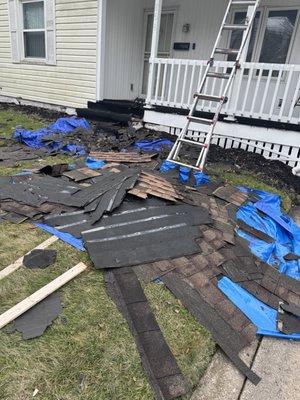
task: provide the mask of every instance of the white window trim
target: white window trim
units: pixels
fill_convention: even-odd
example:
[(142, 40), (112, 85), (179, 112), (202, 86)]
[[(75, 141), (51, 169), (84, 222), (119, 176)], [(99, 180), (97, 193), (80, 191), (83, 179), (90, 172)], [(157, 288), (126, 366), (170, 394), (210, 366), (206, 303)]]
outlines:
[[(8, 2), (8, 8), (11, 49), (12, 62), (17, 63), (51, 65), (56, 65), (56, 40), (55, 17), (55, 0), (7, 0)], [(43, 31), (43, 29), (29, 30), (23, 30), (23, 3), (37, 2), (39, 1), (43, 1), (44, 5), (44, 21), (45, 43), (45, 58), (35, 58), (25, 57), (24, 36), (23, 31)]]
[[(262, 47), (266, 29), (266, 25), (268, 16), (270, 11), (277, 11), (296, 10), (298, 11), (295, 23), (295, 26), (288, 50), (285, 64), (289, 63), (294, 45), (296, 34), (298, 29), (298, 25), (300, 16), (300, 7), (296, 5), (294, 6), (281, 6), (273, 7), (267, 6), (259, 7), (257, 11), (261, 11), (260, 19), (254, 45), (254, 50), (252, 55), (252, 59), (249, 62), (259, 63), (259, 59), (261, 54)], [(233, 10), (232, 17), (232, 23), (234, 20), (234, 16), (236, 12), (245, 12), (245, 9), (237, 8)], [(229, 35), (228, 40), (228, 46), (230, 46), (231, 35)]]
[[(45, 64), (47, 57), (46, 22), (46, 4), (45, 0), (19, 0), (19, 13), (18, 18), (19, 34), (19, 38), (21, 45), (21, 62), (36, 63), (40, 63)], [(44, 29), (24, 29), (24, 16), (23, 5), (29, 3), (36, 3), (38, 2), (42, 2), (44, 11)], [(25, 57), (25, 48), (24, 33), (28, 32), (44, 32), (45, 48), (45, 58), (39, 57)]]

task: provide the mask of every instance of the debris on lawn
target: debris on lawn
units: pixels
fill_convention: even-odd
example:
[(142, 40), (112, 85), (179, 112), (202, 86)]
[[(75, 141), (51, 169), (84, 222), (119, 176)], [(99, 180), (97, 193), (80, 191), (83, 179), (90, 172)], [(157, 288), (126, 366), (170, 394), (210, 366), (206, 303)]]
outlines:
[(85, 149), (81, 146), (65, 143), (64, 136), (70, 134), (74, 134), (75, 130), (82, 129), (89, 132), (91, 129), (88, 121), (83, 118), (80, 119), (76, 117), (62, 117), (52, 124), (45, 128), (34, 131), (30, 131), (23, 128), (16, 128), (13, 134), (13, 138), (29, 147), (36, 149), (45, 148), (52, 152), (52, 151), (56, 152), (61, 151), (78, 155), (82, 155), (85, 154)]
[(24, 256), (23, 263), (23, 264), (26, 268), (33, 269), (39, 268), (42, 269), (46, 268), (51, 265), (55, 263), (57, 254), (56, 250), (51, 250), (35, 249), (37, 250), (32, 250), (31, 252)]
[[(23, 256), (18, 259), (13, 263), (7, 267), (1, 270), (0, 271), (0, 280), (1, 280), (8, 276), (12, 273), (18, 269), (23, 265), (24, 257), (26, 257), (26, 254), (23, 258)], [(59, 239), (55, 236), (52, 236), (33, 249), (32, 251), (37, 250), (43, 250), (50, 246), (50, 245), (54, 243)], [(28, 254), (31, 252), (27, 253)]]
[[(167, 166), (164, 171), (159, 171), (160, 162), (164, 156), (164, 146), (168, 144), (162, 137), (157, 136), (151, 141), (145, 129), (143, 140), (137, 147), (151, 153), (122, 151), (120, 143), (135, 144), (138, 134), (126, 128), (127, 141), (115, 141), (115, 146), (92, 145), (93, 151), (88, 152), (92, 162), (100, 162), (98, 168), (90, 168), (78, 162), (67, 170), (61, 167), (40, 170), (25, 176), (13, 176), (4, 180), (0, 187), (0, 207), (10, 219), (26, 219), (77, 248), (87, 251), (95, 269), (103, 270), (107, 291), (126, 320), (137, 345), (146, 374), (157, 399), (171, 399), (184, 395), (188, 389), (185, 379), (162, 333), (145, 296), (141, 283), (158, 280), (166, 286), (199, 323), (207, 329), (235, 366), (255, 385), (261, 380), (239, 357), (240, 351), (253, 342), (258, 334), (290, 339), (300, 339), (299, 317), (300, 299), (300, 229), (280, 208), (280, 198), (269, 193), (233, 187), (220, 181), (212, 181), (206, 176), (191, 176), (190, 171), (180, 171), (183, 184), (178, 183), (178, 172)], [(27, 337), (34, 334), (17, 327), (25, 322), (32, 326), (31, 318), (37, 318), (44, 304), (17, 318), (29, 308), (28, 299), (0, 317), (0, 328), (15, 319), (15, 326)], [(9, 268), (10, 273), (30, 261), (30, 267), (49, 265), (54, 256), (52, 252), (35, 250)], [(30, 297), (35, 305), (59, 287), (49, 284), (46, 292), (42, 289)], [(33, 328), (41, 333), (55, 317), (50, 306), (50, 319)], [(87, 268), (82, 265), (78, 274)], [(297, 188), (296, 180), (290, 184)], [(201, 184), (195, 186), (191, 179)]]
[(32, 339), (41, 336), (52, 323), (59, 315), (62, 312), (61, 297), (59, 292), (53, 293), (37, 304), (32, 308), (14, 320), (12, 327), (9, 331), (11, 333), (17, 331), (21, 333), (24, 340)]
[(15, 320), (26, 312), (45, 299), (50, 295), (59, 289), (67, 283), (86, 270), (87, 266), (81, 262), (72, 268), (68, 270), (48, 284), (37, 291), (5, 312), (0, 315), (0, 329), (4, 327), (10, 323)]

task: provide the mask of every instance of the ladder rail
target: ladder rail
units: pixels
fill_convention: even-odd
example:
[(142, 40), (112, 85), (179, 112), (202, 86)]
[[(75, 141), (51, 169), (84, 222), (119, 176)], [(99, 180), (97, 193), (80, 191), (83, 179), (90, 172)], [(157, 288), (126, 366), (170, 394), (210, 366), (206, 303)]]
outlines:
[[(172, 161), (180, 165), (188, 166), (191, 168), (202, 171), (205, 165), (215, 128), (219, 120), (220, 114), (224, 105), (227, 101), (227, 95), (235, 78), (237, 70), (240, 68), (240, 60), (250, 35), (258, 8), (261, 0), (247, 1), (230, 0), (227, 7), (209, 60), (205, 69), (204, 74), (198, 86), (196, 95), (189, 111), (186, 122), (168, 156), (167, 160)], [(236, 58), (230, 74), (221, 74), (218, 76), (214, 76), (214, 73), (210, 71), (214, 64), (214, 55), (219, 53), (217, 49), (223, 33), (226, 29), (234, 30), (238, 25), (226, 23), (232, 7), (235, 5), (248, 5), (248, 9), (252, 7), (250, 18), (248, 15), (243, 28), (244, 31), (241, 43), (238, 51), (236, 51)], [(183, 143), (193, 143), (193, 140), (186, 139), (191, 121), (192, 122), (196, 122), (198, 118), (192, 118), (197, 108), (198, 103), (201, 96), (203, 100), (217, 101), (218, 105), (210, 124), (208, 119), (206, 122), (210, 127), (203, 144), (195, 142), (195, 145), (202, 146), (195, 168), (177, 160)], [(227, 83), (222, 91), (222, 95), (220, 97), (206, 94), (202, 94), (206, 84), (206, 80), (213, 76), (215, 79), (226, 79)], [(230, 49), (225, 49), (225, 51), (235, 51)], [(198, 124), (201, 122), (201, 118), (199, 118)]]
[(218, 33), (213, 49), (211, 53), (210, 58), (208, 63), (204, 74), (200, 84), (198, 88), (197, 87), (197, 92), (200, 93), (203, 89), (205, 84), (206, 78), (206, 76), (211, 66), (210, 63), (210, 59), (211, 61), (215, 53), (215, 51), (217, 47), (222, 35), (223, 27), (225, 24), (227, 19), (230, 12), (233, 1), (234, 0), (229, 0), (229, 2), (225, 12), (224, 17), (221, 24), (221, 28)]
[[(236, 75), (237, 65), (243, 52), (253, 25), (253, 24), (260, 1), (258, 0), (253, 7), (252, 14), (249, 20), (248, 24), (247, 29), (244, 33), (240, 49), (237, 56), (236, 63), (236, 67), (232, 69), (231, 73), (226, 86), (223, 93), (223, 97), (227, 97), (226, 96)], [(201, 157), (198, 158), (196, 166), (197, 166), (202, 170), (206, 162), (207, 157), (211, 142), (215, 127), (218, 121), (214, 121), (216, 122), (210, 128), (206, 138), (207, 150), (206, 152), (202, 152), (199, 154), (203, 153)], [(222, 110), (224, 103), (220, 103), (220, 106), (216, 113), (219, 116)]]

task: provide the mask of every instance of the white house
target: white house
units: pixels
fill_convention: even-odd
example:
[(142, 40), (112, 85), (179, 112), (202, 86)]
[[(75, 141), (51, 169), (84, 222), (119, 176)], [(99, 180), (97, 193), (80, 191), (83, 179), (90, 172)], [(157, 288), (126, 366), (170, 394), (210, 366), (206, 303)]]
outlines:
[[(146, 99), (144, 122), (158, 125), (176, 133), (182, 126), (209, 57), (227, 5), (229, 0), (0, 0), (0, 100), (34, 104), (44, 107), (56, 107), (70, 112), (76, 108), (85, 108), (89, 101), (96, 102), (104, 99), (125, 100)], [(245, 61), (238, 72), (227, 103), (223, 111), (224, 121), (218, 124), (216, 142), (226, 147), (239, 146), (258, 151), (269, 157), (281, 158), (294, 165), (300, 157), (300, 35), (299, 23), (300, 11), (300, 0), (262, 0), (255, 21)], [(224, 47), (237, 48), (241, 40), (241, 33), (234, 31), (223, 36)], [(247, 5), (237, 5), (231, 17), (233, 23), (242, 23), (247, 13)], [(216, 72), (227, 71), (234, 65), (229, 56), (221, 56), (215, 65)], [(211, 79), (206, 89), (207, 94), (220, 94), (222, 90), (221, 80)], [(214, 103), (205, 101), (200, 104), (199, 113), (214, 113)], [(191, 135), (198, 136), (199, 126), (191, 126)], [(204, 133), (207, 128), (203, 126), (200, 130)], [(149, 75), (149, 68), (154, 72)]]

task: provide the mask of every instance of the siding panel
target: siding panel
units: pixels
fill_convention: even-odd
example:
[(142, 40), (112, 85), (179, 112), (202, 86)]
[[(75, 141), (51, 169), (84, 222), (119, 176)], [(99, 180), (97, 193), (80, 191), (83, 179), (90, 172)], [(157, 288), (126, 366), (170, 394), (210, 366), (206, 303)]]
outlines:
[(0, 88), (0, 94), (4, 96), (19, 97), (23, 99), (70, 107), (85, 107), (88, 100), (95, 101), (96, 92), (97, 11), (97, 0), (56, 0), (56, 41), (57, 65), (53, 66), (23, 63), (14, 65), (11, 61), (11, 54), (7, 2), (0, 0)]

